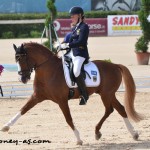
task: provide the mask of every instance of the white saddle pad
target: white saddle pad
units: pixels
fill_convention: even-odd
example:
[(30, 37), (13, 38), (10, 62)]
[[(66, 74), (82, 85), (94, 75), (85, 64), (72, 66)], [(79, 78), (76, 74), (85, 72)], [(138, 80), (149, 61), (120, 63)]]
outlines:
[[(90, 61), (89, 63), (84, 65), (84, 70), (87, 72), (86, 75), (85, 83), (87, 87), (96, 87), (100, 85), (100, 75), (99, 71), (97, 67), (94, 63)], [(62, 56), (62, 60), (64, 72), (65, 79), (67, 84), (69, 88), (76, 88), (77, 86), (76, 82), (75, 85), (72, 85), (72, 82), (70, 78), (69, 70), (67, 66), (67, 64), (64, 59), (64, 56)], [(89, 76), (87, 74), (88, 72)], [(89, 77), (90, 75), (90, 79)]]

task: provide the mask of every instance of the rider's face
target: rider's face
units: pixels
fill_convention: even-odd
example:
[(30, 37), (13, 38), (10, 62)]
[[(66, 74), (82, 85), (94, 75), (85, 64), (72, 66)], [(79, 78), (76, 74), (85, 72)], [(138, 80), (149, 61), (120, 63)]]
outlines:
[(78, 21), (79, 15), (77, 14), (73, 14), (75, 15), (71, 15), (71, 19), (73, 24), (76, 25)]

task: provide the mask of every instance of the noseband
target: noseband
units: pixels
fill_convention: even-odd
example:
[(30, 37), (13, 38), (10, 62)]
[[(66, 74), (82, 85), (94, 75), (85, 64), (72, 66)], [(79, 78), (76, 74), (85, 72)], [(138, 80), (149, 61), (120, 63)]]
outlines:
[[(27, 53), (23, 53), (25, 54), (16, 54), (16, 62), (23, 61), (23, 63), (26, 63), (27, 69), (19, 71), (18, 70), (18, 74), (22, 76), (22, 75), (26, 76), (30, 76), (34, 69), (34, 67), (30, 67), (29, 64), (27, 57)], [(23, 58), (24, 58), (24, 59), (23, 60)]]
[(23, 61), (25, 61), (22, 63), (26, 63), (27, 69), (19, 71), (18, 72), (19, 75), (24, 76), (30, 76), (33, 71), (34, 70), (35, 70), (50, 60), (51, 59), (48, 59), (45, 61), (36, 66), (37, 65), (33, 65), (32, 68), (29, 64), (31, 63), (28, 61), (27, 53), (23, 53), (25, 54), (16, 54), (16, 62)]

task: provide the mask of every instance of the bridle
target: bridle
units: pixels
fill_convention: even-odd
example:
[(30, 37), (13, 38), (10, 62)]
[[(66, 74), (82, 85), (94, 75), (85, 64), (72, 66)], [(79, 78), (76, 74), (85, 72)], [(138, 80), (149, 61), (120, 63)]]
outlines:
[(30, 67), (29, 64), (29, 62), (27, 58), (27, 53), (23, 53), (25, 54), (18, 54), (14, 55), (16, 56), (16, 62), (21, 62), (22, 60), (22, 63), (25, 63), (27, 67), (27, 69), (22, 70), (18, 71), (18, 74), (22, 76), (30, 77), (30, 76), (34, 69), (34, 67)]
[(22, 76), (30, 77), (30, 76), (33, 71), (34, 70), (35, 70), (50, 60), (51, 59), (48, 59), (45, 61), (36, 66), (37, 65), (32, 65), (32, 67), (29, 61), (27, 56), (28, 56), (27, 52), (26, 52), (22, 54), (17, 54), (15, 55), (16, 59), (16, 62), (21, 62), (22, 60), (22, 63), (26, 63), (27, 69), (22, 70), (18, 71), (18, 74)]

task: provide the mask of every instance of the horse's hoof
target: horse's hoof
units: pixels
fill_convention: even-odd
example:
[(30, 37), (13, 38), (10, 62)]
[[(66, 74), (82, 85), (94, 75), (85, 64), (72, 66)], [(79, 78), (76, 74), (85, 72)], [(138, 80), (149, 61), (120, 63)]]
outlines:
[(1, 131), (6, 132), (8, 132), (10, 128), (9, 126), (4, 126), (1, 130)]
[(139, 135), (136, 131), (133, 137), (134, 140), (138, 140), (139, 136)]
[(102, 135), (101, 132), (97, 132), (99, 133), (95, 134), (95, 139), (98, 140), (100, 139)]
[(77, 145), (82, 145), (83, 143), (83, 141), (81, 140), (79, 141), (77, 141)]

